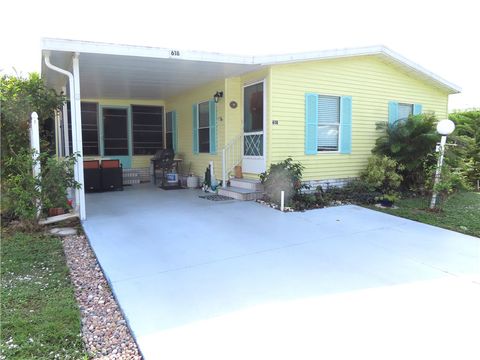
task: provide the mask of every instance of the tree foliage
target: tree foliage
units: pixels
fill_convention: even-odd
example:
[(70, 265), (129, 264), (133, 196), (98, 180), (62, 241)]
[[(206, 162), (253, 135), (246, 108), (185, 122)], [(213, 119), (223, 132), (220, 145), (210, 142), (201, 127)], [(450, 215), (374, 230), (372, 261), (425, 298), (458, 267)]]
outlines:
[(469, 181), (473, 184), (478, 180), (480, 180), (480, 110), (468, 110), (470, 111), (456, 112), (449, 115), (450, 120), (454, 121), (457, 127), (451, 137), (457, 146), (454, 147), (448, 150), (453, 156), (456, 165), (463, 168)]
[[(65, 99), (63, 95), (58, 95), (54, 90), (47, 88), (40, 77), (37, 73), (32, 73), (26, 78), (17, 76), (3, 75), (0, 79), (0, 101), (1, 123), (1, 137), (2, 163), (6, 157), (13, 156), (23, 149), (29, 147), (29, 131), (31, 114), (33, 111), (37, 112), (39, 119), (39, 128), (43, 129), (46, 121), (53, 118), (55, 110), (60, 108), (63, 104)], [(47, 146), (44, 142), (42, 145)]]
[(428, 154), (434, 152), (439, 136), (435, 129), (436, 119), (433, 114), (420, 114), (422, 115), (411, 116), (407, 119), (398, 121), (392, 124), (381, 123), (377, 124), (377, 129), (383, 130), (383, 134), (377, 139), (376, 144), (372, 152), (378, 155), (385, 155), (394, 160), (404, 168), (400, 172), (404, 180), (403, 185), (407, 187), (415, 187), (424, 183), (424, 176), (423, 169), (425, 161), (428, 161)]

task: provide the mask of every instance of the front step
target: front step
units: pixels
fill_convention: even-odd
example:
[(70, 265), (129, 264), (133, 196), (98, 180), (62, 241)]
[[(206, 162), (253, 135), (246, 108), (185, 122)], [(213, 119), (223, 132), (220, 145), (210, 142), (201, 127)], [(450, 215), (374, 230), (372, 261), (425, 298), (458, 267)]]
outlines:
[(230, 186), (225, 188), (220, 187), (218, 191), (219, 195), (227, 196), (237, 200), (247, 201), (256, 200), (262, 198), (264, 192), (250, 189), (247, 189), (239, 187)]
[(234, 178), (230, 179), (230, 186), (232, 187), (236, 187), (246, 189), (253, 191), (263, 191), (263, 186), (260, 181), (261, 180), (243, 179)]

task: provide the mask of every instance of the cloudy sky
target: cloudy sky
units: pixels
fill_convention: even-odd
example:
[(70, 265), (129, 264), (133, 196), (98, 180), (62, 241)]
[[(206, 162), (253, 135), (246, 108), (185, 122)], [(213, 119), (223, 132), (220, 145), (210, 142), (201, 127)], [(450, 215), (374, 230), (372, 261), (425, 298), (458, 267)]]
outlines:
[(248, 55), (264, 55), (376, 45), (385, 45), (463, 89), (462, 94), (450, 96), (450, 110), (480, 107), (480, 32), (478, 17), (480, 7), (475, 0), (426, 1), (422, 0), (383, 1), (371, 0), (354, 1), (292, 0), (220, 0), (214, 1), (206, 0), (186, 1), (182, 0), (132, 1), (84, 0), (80, 1), (62, 0), (27, 1), (23, 0), (4, 0), (0, 6), (0, 71), (11, 73), (13, 68), (24, 74), (40, 69), (40, 37), (49, 37), (155, 46), (188, 50), (198, 50)]

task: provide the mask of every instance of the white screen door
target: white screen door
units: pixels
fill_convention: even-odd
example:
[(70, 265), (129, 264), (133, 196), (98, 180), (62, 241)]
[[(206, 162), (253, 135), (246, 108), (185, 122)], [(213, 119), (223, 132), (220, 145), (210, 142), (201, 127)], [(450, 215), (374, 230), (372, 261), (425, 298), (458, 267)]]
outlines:
[(266, 170), (265, 137), (265, 110), (264, 81), (246, 86), (245, 85), (243, 95), (244, 103), (243, 113), (244, 139), (244, 149), (242, 169), (244, 173), (251, 173), (258, 174)]

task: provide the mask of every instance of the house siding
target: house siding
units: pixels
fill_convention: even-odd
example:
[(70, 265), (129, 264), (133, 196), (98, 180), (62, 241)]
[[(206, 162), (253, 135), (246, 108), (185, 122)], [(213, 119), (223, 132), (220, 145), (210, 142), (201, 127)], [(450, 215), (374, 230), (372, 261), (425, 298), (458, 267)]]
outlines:
[[(392, 100), (408, 103), (423, 105), (423, 112), (434, 112), (439, 119), (447, 117), (448, 94), (399, 70), (392, 65), (383, 62), (376, 56), (359, 57), (327, 60), (271, 66), (270, 97), (271, 120), (278, 120), (278, 125), (273, 126), (268, 122), (270, 129), (269, 133), (268, 164), (282, 161), (289, 156), (305, 165), (303, 180), (341, 179), (358, 176), (366, 164), (379, 133), (376, 129), (376, 123), (388, 120), (388, 102)], [(320, 153), (312, 155), (305, 155), (305, 93), (314, 93), (338, 96), (352, 96), (352, 154), (328, 153)]]
[[(166, 112), (175, 110), (177, 114), (178, 142), (178, 148), (177, 153), (183, 160), (181, 167), (183, 173), (190, 172), (203, 178), (204, 173), (210, 161), (214, 162), (215, 175), (217, 179), (221, 179), (222, 169), (222, 160), (221, 153), (224, 146), (225, 136), (225, 80), (216, 81), (166, 100)], [(203, 153), (193, 154), (193, 147), (192, 105), (213, 99), (213, 95), (218, 91), (224, 91), (224, 98), (220, 99), (216, 109), (217, 123), (217, 149), (216, 154)]]

